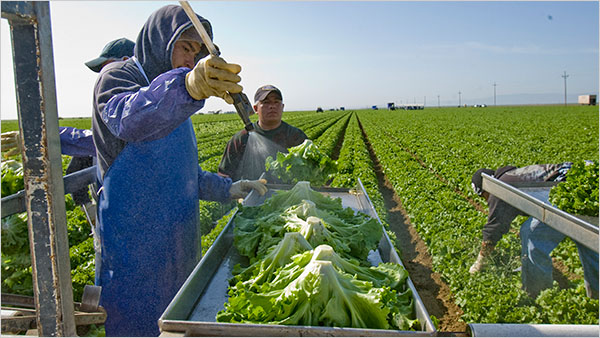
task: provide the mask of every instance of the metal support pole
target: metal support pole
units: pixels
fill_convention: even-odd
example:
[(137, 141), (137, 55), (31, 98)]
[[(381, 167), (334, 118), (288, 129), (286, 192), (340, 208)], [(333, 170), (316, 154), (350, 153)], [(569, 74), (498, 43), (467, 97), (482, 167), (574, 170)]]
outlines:
[(24, 177), (33, 278), (33, 288), (36, 307), (37, 326), (39, 336), (76, 336), (72, 287), (71, 281), (66, 217), (58, 125), (50, 11), (49, 2), (10, 2), (2, 1), (2, 17), (8, 19), (10, 27), (14, 62), (14, 69), (19, 125), (23, 149)]

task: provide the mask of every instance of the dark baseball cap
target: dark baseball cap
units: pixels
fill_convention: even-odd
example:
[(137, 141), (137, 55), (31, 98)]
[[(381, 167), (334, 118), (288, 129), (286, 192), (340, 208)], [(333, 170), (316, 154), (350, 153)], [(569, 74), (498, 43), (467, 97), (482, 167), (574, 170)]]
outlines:
[(96, 58), (85, 63), (92, 71), (96, 72), (100, 72), (103, 63), (111, 59), (121, 59), (126, 56), (129, 57), (133, 56), (135, 43), (132, 41), (125, 38), (119, 38), (121, 39), (114, 40), (108, 43), (103, 49), (99, 57)]
[(482, 174), (484, 173), (490, 176), (493, 176), (495, 172), (494, 170), (487, 168), (481, 168), (476, 171), (472, 178), (472, 180), (471, 184), (473, 191), (477, 194), (481, 196), (483, 192), (482, 185)]
[(264, 100), (271, 92), (276, 92), (282, 101), (283, 99), (282, 94), (280, 90), (274, 86), (272, 85), (265, 85), (259, 88), (258, 88), (255, 94), (254, 98), (254, 102), (257, 103)]

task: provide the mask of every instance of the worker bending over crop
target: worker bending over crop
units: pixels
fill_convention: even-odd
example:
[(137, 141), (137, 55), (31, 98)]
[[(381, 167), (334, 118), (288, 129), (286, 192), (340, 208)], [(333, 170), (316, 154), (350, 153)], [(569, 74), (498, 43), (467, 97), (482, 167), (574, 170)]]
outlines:
[[(258, 116), (258, 123), (254, 123), (254, 132), (249, 133), (245, 128), (236, 133), (228, 142), (218, 169), (220, 175), (234, 180), (243, 179), (257, 179), (265, 170), (265, 162), (268, 156), (276, 157), (277, 152), (287, 153), (288, 148), (299, 145), (308, 138), (303, 131), (282, 121), (282, 117), (284, 105), (281, 91), (273, 85), (265, 85), (257, 89), (254, 98), (254, 108)], [(275, 179), (269, 177), (269, 182)]]
[[(571, 162), (556, 164), (531, 165), (519, 168), (512, 166), (506, 166), (495, 170), (484, 168), (477, 170), (472, 178), (472, 189), (479, 195), (485, 198), (489, 206), (488, 220), (482, 230), (483, 238), (481, 248), (476, 261), (470, 268), (469, 272), (473, 274), (478, 272), (482, 269), (500, 238), (509, 231), (511, 223), (517, 216), (526, 214), (486, 191), (482, 190), (482, 172), (504, 182), (510, 184), (517, 182), (563, 181), (572, 164)], [(520, 234), (522, 244), (521, 253), (522, 268), (521, 273), (523, 288), (533, 297), (537, 296), (541, 290), (552, 287), (552, 261), (549, 253), (567, 236), (534, 218), (531, 217), (521, 225)], [(592, 298), (598, 299), (598, 254), (592, 250), (579, 243), (575, 242), (583, 268), (587, 295)], [(548, 203), (548, 195), (543, 202)]]
[[(107, 336), (155, 336), (159, 334), (158, 319), (199, 260), (201, 252), (198, 222), (198, 199), (224, 202), (243, 197), (253, 188), (264, 194), (267, 189), (260, 181), (233, 181), (213, 173), (203, 171), (198, 165), (197, 144), (190, 116), (203, 107), (206, 99), (212, 96), (220, 97), (229, 103), (234, 102), (227, 92), (241, 93), (239, 73), (241, 69), (240, 65), (227, 63), (220, 57), (211, 57), (181, 6), (167, 5), (152, 13), (138, 34), (133, 57), (125, 61), (113, 62), (105, 67), (98, 77), (94, 92), (93, 135), (97, 150), (97, 175), (101, 188), (98, 194), (98, 229), (101, 240), (101, 261), (97, 262), (96, 284), (102, 286), (101, 305), (107, 310), (106, 331)], [(212, 30), (209, 21), (198, 17), (212, 38)]]

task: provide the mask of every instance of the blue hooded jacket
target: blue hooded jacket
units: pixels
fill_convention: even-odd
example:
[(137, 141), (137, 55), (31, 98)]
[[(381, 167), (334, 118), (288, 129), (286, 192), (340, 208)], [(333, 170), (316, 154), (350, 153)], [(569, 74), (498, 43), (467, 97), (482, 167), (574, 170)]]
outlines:
[[(185, 89), (185, 75), (191, 70), (185, 67), (172, 69), (171, 57), (174, 44), (184, 30), (193, 25), (181, 7), (169, 4), (153, 13), (143, 27), (136, 41), (134, 57), (125, 61), (111, 63), (102, 70), (96, 83), (94, 93), (93, 135), (97, 150), (98, 180), (102, 187), (99, 191), (97, 229), (101, 245), (100, 262), (96, 262), (96, 284), (103, 286), (101, 303), (107, 311), (106, 336), (153, 336), (159, 334), (157, 320), (195, 266), (200, 257), (200, 236), (198, 226), (198, 199), (220, 201), (229, 201), (231, 181), (216, 174), (202, 171), (198, 164), (197, 144), (190, 116), (204, 106), (204, 100), (194, 100)], [(212, 34), (208, 21), (199, 17), (208, 31)], [(205, 50), (199, 57), (208, 55)]]

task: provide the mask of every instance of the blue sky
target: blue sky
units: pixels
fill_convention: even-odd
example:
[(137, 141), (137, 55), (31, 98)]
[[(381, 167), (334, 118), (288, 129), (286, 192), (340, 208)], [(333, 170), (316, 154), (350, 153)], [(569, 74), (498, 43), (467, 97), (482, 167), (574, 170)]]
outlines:
[[(429, 106), (441, 105), (457, 105), (460, 98), (462, 104), (493, 103), (495, 82), (497, 104), (563, 103), (564, 99), (564, 70), (569, 76), (567, 80), (568, 101), (574, 103), (580, 94), (598, 94), (599, 78), (599, 5), (597, 1), (515, 1), (485, 2), (327, 1), (269, 1), (265, 2), (191, 1), (194, 10), (212, 22), (216, 43), (227, 61), (241, 64), (243, 90), (251, 99), (257, 87), (272, 83), (282, 90), (287, 110), (312, 110), (319, 106), (326, 109), (339, 107), (362, 108), (388, 103), (424, 103)], [(90, 71), (83, 63), (98, 56), (105, 42), (121, 37), (135, 40), (141, 27), (152, 12), (164, 5), (179, 2), (147, 1), (50, 1), (52, 23), (58, 107), (60, 117), (91, 117), (93, 85), (97, 74)], [(1, 22), (1, 119), (16, 118), (8, 23), (4, 18)], [(233, 107), (216, 98), (209, 98), (203, 111), (233, 111)]]

